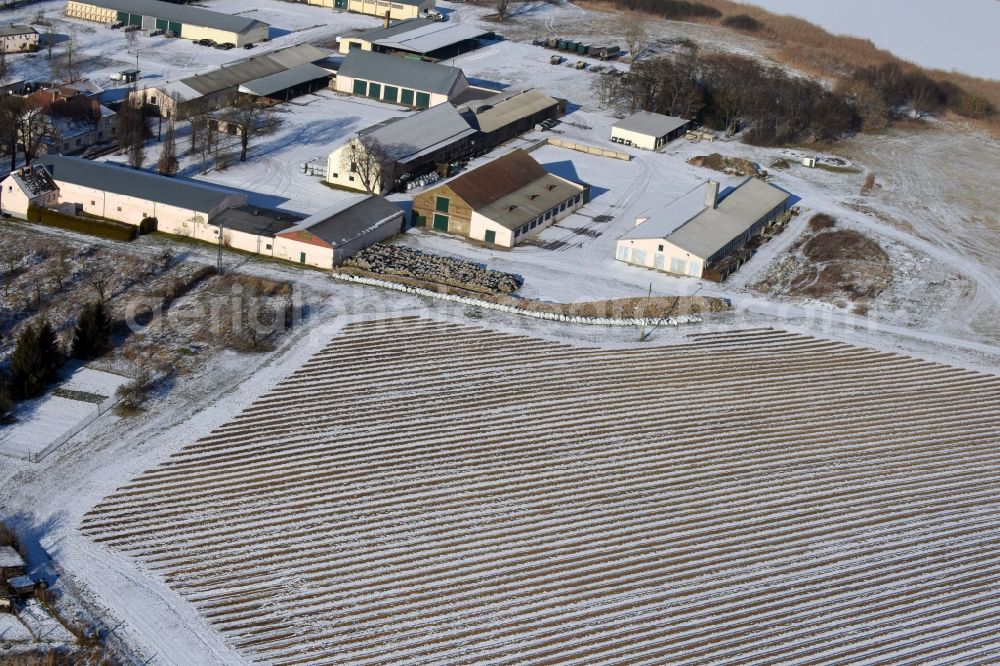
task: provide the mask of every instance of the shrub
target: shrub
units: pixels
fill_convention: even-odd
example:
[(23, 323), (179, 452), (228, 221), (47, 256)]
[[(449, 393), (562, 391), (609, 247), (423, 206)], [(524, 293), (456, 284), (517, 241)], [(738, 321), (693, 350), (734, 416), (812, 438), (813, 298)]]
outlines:
[(139, 228), (139, 235), (146, 235), (154, 232), (157, 230), (158, 222), (157, 218), (153, 217), (145, 217), (140, 221)]
[(16, 347), (10, 358), (11, 368), (10, 390), (15, 398), (22, 399), (35, 397), (42, 394), (48, 386), (55, 378), (64, 361), (63, 355), (59, 347), (53, 330), (49, 322), (44, 319), (36, 324), (27, 326), (18, 337)]
[(136, 239), (139, 229), (134, 226), (109, 220), (90, 218), (83, 218), (64, 214), (54, 210), (30, 205), (27, 212), (28, 221), (71, 231), (119, 241), (130, 241)]
[(156, 380), (148, 370), (142, 369), (132, 380), (118, 388), (116, 394), (119, 400), (116, 411), (122, 415), (134, 414), (140, 410), (149, 397), (156, 384)]
[(744, 14), (730, 15), (723, 19), (722, 24), (727, 27), (738, 30), (750, 32), (758, 32), (763, 26), (759, 21), (748, 15)]
[(835, 225), (835, 220), (829, 215), (822, 213), (818, 213), (811, 218), (808, 224), (811, 231), (818, 232), (833, 228)]

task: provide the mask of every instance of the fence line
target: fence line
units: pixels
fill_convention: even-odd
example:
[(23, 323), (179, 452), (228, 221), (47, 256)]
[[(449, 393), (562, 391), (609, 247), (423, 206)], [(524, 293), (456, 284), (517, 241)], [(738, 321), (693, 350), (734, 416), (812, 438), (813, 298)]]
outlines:
[(629, 154), (609, 149), (576, 142), (558, 138), (552, 137), (547, 139), (547, 144), (589, 154), (628, 161), (632, 158)]
[(42, 450), (36, 453), (29, 452), (27, 456), (27, 461), (36, 463), (41, 461), (66, 442), (91, 424), (115, 406), (118, 402), (118, 397), (113, 395), (105, 400), (101, 403), (95, 406), (95, 410), (88, 416), (78, 422), (68, 431), (55, 440), (46, 445)]
[(391, 281), (338, 273), (331, 273), (334, 279), (386, 288), (407, 293), (460, 303), (472, 306), (546, 320), (568, 323), (605, 326), (655, 326), (659, 325), (676, 326), (683, 324), (700, 323), (704, 320), (698, 315), (681, 315), (676, 317), (656, 318), (620, 318), (567, 315), (559, 313), (536, 311), (514, 306), (468, 297), (438, 292), (428, 289), (411, 286)]

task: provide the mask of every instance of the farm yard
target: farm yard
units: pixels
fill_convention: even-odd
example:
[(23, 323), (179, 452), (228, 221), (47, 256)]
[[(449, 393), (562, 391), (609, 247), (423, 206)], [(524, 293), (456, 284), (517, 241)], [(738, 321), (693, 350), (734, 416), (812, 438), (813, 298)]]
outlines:
[(1000, 378), (901, 356), (770, 329), (690, 334), (676, 345), (617, 349), (562, 343), (419, 317), (349, 323), (324, 349), (229, 421), (124, 485), (85, 515), (83, 534), (139, 562), (187, 599), (246, 659), (271, 664), (314, 663), (699, 663), (968, 663), (1000, 650), (993, 620), (997, 557)]

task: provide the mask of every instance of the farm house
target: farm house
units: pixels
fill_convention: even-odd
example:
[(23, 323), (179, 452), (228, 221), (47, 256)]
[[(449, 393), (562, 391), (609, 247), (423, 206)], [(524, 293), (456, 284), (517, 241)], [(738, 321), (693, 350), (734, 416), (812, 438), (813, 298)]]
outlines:
[(211, 39), (218, 43), (231, 43), (237, 46), (267, 41), (269, 37), (269, 25), (261, 21), (158, 0), (68, 0), (65, 13), (70, 17), (109, 24), (120, 23), (130, 26), (137, 26), (144, 31), (162, 30), (181, 38), (190, 40)]
[(356, 35), (339, 38), (339, 52), (345, 55), (356, 49), (384, 53), (396, 53), (416, 55), (428, 60), (439, 60), (453, 57), (479, 47), (479, 40), (488, 38), (490, 32), (465, 24), (435, 21), (425, 18), (415, 18), (396, 22), (389, 26), (368, 30)]
[(16, 216), (25, 219), (29, 206), (35, 206), (44, 207), (57, 205), (58, 201), (58, 188), (47, 170), (39, 164), (35, 164), (14, 170), (0, 183), (0, 189), (3, 193), (0, 197), (0, 212)]
[(404, 176), (431, 172), (441, 164), (447, 164), (470, 155), (474, 147), (475, 128), (450, 104), (446, 103), (408, 116), (393, 118), (363, 130), (353, 139), (330, 154), (327, 165), (327, 182), (352, 190), (365, 191), (364, 178), (357, 170), (365, 168), (351, 163), (357, 149), (366, 153), (365, 142), (384, 152), (384, 166), (379, 174), (373, 174), (374, 190), (381, 194), (391, 191)]
[(26, 25), (11, 24), (0, 27), (0, 51), (7, 53), (14, 53), (32, 51), (38, 50), (39, 36), (37, 31), (30, 26)]
[(684, 134), (691, 126), (691, 121), (686, 119), (658, 114), (646, 111), (640, 111), (613, 124), (611, 132), (611, 141), (617, 143), (649, 150), (656, 150)]
[(748, 177), (735, 186), (720, 193), (720, 182), (708, 181), (653, 215), (637, 219), (636, 226), (617, 240), (616, 260), (679, 275), (701, 278), (723, 279), (727, 274), (718, 275), (717, 266), (745, 246), (748, 241), (787, 212), (790, 195), (786, 192), (754, 177)]
[(326, 269), (331, 269), (360, 250), (400, 233), (403, 229), (405, 218), (403, 210), (380, 196), (362, 195), (340, 202), (305, 219), (289, 229), (277, 234), (274, 240), (274, 257)]
[(240, 90), (269, 97), (275, 95), (282, 99), (312, 91), (326, 84), (330, 73), (315, 64), (326, 59), (328, 53), (309, 44), (299, 44), (248, 57), (175, 81), (167, 81), (161, 84), (131, 92), (130, 98), (134, 104), (142, 103), (156, 111), (161, 117), (183, 119), (195, 113), (223, 108)]
[(50, 155), (42, 158), (40, 163), (50, 175), (58, 190), (58, 204), (75, 204), (79, 210), (90, 215), (137, 226), (145, 218), (157, 218), (157, 229), (166, 233), (214, 241), (219, 231), (210, 224), (214, 217), (227, 208), (246, 204), (246, 195), (217, 187), (179, 178), (171, 178), (110, 163), (63, 156)]
[(371, 98), (390, 103), (423, 109), (456, 100), (470, 88), (462, 69), (432, 63), (357, 49), (352, 49), (336, 74), (336, 89), (340, 92)]
[(579, 209), (587, 200), (587, 187), (549, 173), (525, 151), (519, 149), (415, 196), (412, 204), (415, 226), (423, 226), (504, 247), (511, 247)]

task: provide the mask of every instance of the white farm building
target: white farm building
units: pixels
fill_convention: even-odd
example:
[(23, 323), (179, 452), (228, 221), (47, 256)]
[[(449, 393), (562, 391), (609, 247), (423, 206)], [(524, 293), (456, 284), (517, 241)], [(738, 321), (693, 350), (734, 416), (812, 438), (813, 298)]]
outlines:
[(336, 73), (336, 89), (341, 92), (414, 108), (424, 109), (457, 99), (470, 88), (462, 69), (432, 63), (357, 49), (352, 49)]
[(66, 16), (108, 24), (121, 23), (128, 26), (135, 26), (145, 31), (162, 30), (180, 38), (192, 40), (211, 39), (218, 43), (231, 43), (238, 47), (269, 40), (269, 24), (247, 17), (220, 13), (197, 7), (156, 0), (69, 0), (66, 5)]
[(638, 218), (634, 227), (617, 240), (616, 260), (679, 275), (699, 278), (724, 279), (726, 273), (717, 276), (719, 263), (744, 247), (746, 243), (787, 211), (790, 197), (787, 192), (753, 177), (749, 177), (721, 193), (720, 182), (708, 181), (651, 216)]
[(613, 124), (611, 131), (611, 141), (620, 144), (650, 150), (658, 149), (682, 135), (691, 127), (691, 121), (683, 118), (673, 117), (645, 111), (640, 111)]

